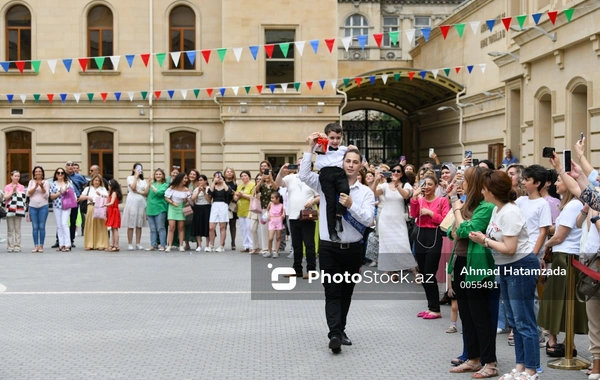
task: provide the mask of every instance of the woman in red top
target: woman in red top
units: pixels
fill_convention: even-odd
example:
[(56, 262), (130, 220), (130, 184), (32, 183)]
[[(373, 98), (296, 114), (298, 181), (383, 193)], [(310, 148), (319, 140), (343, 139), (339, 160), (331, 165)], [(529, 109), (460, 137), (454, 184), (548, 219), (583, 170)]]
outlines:
[(422, 282), (428, 302), (428, 310), (417, 314), (424, 319), (436, 319), (441, 317), (438, 285), (435, 277), (441, 255), (442, 240), (441, 231), (439, 227), (449, 210), (449, 201), (444, 197), (436, 197), (435, 193), (438, 183), (436, 176), (426, 173), (415, 189), (410, 204), (410, 214), (415, 220), (418, 231), (414, 246), (415, 258), (417, 262), (421, 278), (417, 278)]

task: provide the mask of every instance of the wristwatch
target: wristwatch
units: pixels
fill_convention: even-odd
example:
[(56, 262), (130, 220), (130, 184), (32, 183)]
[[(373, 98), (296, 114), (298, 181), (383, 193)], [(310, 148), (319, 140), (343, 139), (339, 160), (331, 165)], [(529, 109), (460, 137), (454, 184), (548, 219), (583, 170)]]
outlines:
[(485, 237), (487, 238), (484, 238), (483, 243), (484, 247), (489, 248), (489, 246), (488, 242), (489, 238)]
[(598, 216), (596, 216), (591, 218), (591, 222), (594, 224), (596, 224), (597, 221), (600, 220), (600, 215)]

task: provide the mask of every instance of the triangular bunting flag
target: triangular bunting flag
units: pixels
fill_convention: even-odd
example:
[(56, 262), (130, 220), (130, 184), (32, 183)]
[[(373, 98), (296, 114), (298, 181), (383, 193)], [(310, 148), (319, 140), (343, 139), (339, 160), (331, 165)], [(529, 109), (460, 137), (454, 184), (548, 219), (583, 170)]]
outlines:
[(200, 94), (200, 89), (194, 89), (193, 91), (195, 98), (198, 98), (199, 92)]
[(306, 82), (306, 84), (310, 91), (311, 89), (312, 91), (312, 87), (313, 83), (311, 80), (310, 82)]
[(99, 71), (102, 71), (105, 59), (105, 57), (94, 57), (94, 60), (96, 64)]
[(437, 80), (437, 76), (439, 71), (438, 69), (435, 69), (431, 70), (435, 80), (436, 78)]
[[(405, 33), (410, 45), (412, 46), (414, 37), (415, 35), (415, 29), (408, 29), (410, 30), (406, 30)], [(391, 36), (391, 33), (390, 34)]]
[(103, 100), (103, 102), (106, 102), (107, 97), (108, 93), (103, 92), (102, 94), (101, 92), (101, 96)]
[(135, 57), (135, 55), (125, 55), (127, 61), (130, 68), (131, 68)]
[(116, 71), (118, 71), (118, 68), (120, 60), (120, 56), (110, 56), (110, 59), (113, 66), (113, 70)]
[(232, 89), (234, 93), (235, 96), (237, 96), (239, 90), (239, 86), (234, 86), (236, 87), (232, 87)]
[(295, 90), (298, 92), (300, 88), (301, 83), (299, 82), (295, 82), (294, 85)]
[(369, 78), (371, 85), (374, 85), (375, 83), (376, 76), (372, 75), (373, 76), (369, 76)]
[(220, 94), (221, 92), (221, 96), (225, 96), (224, 95), (226, 91), (226, 88), (222, 87), (220, 88), (219, 89)]
[(315, 54), (317, 54), (318, 50), (319, 42), (319, 40), (311, 40), (310, 42), (309, 40), (311, 47), (312, 47)]
[(55, 72), (57, 62), (57, 60), (48, 60), (47, 62), (50, 69), (53, 75)]
[(144, 54), (140, 54), (142, 60), (145, 66), (147, 67), (149, 62), (150, 54), (146, 53)]
[(162, 69), (166, 55), (166, 53), (157, 53), (156, 56), (157, 61), (160, 68), (161, 67)]
[(40, 73), (39, 72), (41, 61), (39, 60), (30, 61), (33, 68), (36, 73)]
[(412, 81), (415, 73), (413, 71), (409, 71), (411, 72), (408, 72), (408, 76), (410, 81)]
[(455, 69), (456, 73), (458, 74), (460, 71), (462, 67), (463, 66), (456, 66)]
[(393, 75), (396, 82), (398, 82), (400, 78), (401, 74), (400, 73), (396, 73)]
[(478, 30), (480, 25), (480, 21), (471, 21), (473, 22), (469, 22), (469, 24), (471, 28), (474, 35), (477, 35)]
[(420, 70), (419, 74), (423, 80), (424, 80), (427, 74), (427, 71), (423, 71), (425, 70), (421, 71)]
[(512, 21), (512, 17), (504, 17), (506, 18), (502, 18), (501, 20), (505, 27), (506, 31), (508, 31), (510, 27)]
[(26, 102), (27, 95), (26, 94), (22, 94), (21, 93), (20, 98), (23, 104)]
[(336, 90), (337, 88), (337, 80), (335, 79), (331, 80), (330, 81), (331, 85), (333, 90)]
[(284, 57), (287, 58), (287, 57), (289, 50), (290, 43), (280, 43), (279, 46), (280, 50), (281, 50)]
[(492, 32), (496, 21), (495, 19), (489, 19), (491, 20), (486, 20), (486, 24), (490, 32)]
[(172, 99), (174, 94), (174, 90), (168, 90), (167, 93), (168, 91), (168, 95), (170, 99)]
[(208, 49), (206, 50), (201, 50), (201, 53), (206, 63), (208, 64), (209, 62), (210, 57), (212, 50)]
[(241, 56), (243, 49), (244, 48), (238, 47), (237, 48), (233, 48), (233, 51), (237, 61), (238, 63), (240, 60)]
[(367, 41), (368, 35), (360, 35), (356, 37), (362, 49), (364, 50), (365, 46)]
[(382, 80), (384, 85), (386, 84), (388, 77), (388, 75), (387, 74), (383, 74), (382, 76), (381, 74), (381, 78)]
[(451, 26), (449, 25), (440, 25), (439, 27), (441, 32), (443, 36), (444, 41), (445, 40), (448, 34), (449, 30)]
[(471, 74), (474, 66), (472, 65), (468, 65), (467, 67), (469, 74)]
[(345, 86), (347, 87), (349, 84), (350, 80), (349, 78), (345, 78), (343, 79), (344, 85)]
[(221, 64), (224, 60), (225, 56), (227, 52), (227, 49), (225, 48), (219, 48), (221, 49), (217, 49), (218, 54)]
[(486, 68), (486, 64), (481, 64), (479, 65), (482, 73), (484, 73)]
[(342, 42), (345, 50), (348, 52), (349, 47), (352, 41), (352, 37), (350, 36), (342, 38)]
[(555, 24), (558, 11), (548, 11), (547, 13), (550, 20), (553, 25)]
[(443, 71), (445, 72), (446, 76), (449, 76), (450, 72), (450, 68), (444, 68)]
[(187, 51), (185, 52), (187, 57), (190, 62), (191, 65), (194, 65), (196, 57), (196, 51)]
[(539, 25), (538, 24), (542, 15), (541, 13), (535, 13), (537, 14), (532, 14), (532, 17), (534, 21), (535, 25)]
[(15, 64), (17, 67), (20, 73), (22, 74), (24, 70), (25, 66), (25, 62), (23, 61), (16, 61)]
[(274, 84), (270, 84), (268, 85), (272, 94), (273, 94), (276, 87), (276, 85)]
[(37, 104), (38, 103), (40, 98), (40, 94), (33, 94), (34, 100)]
[(354, 78), (355, 81), (359, 88), (361, 85), (362, 79), (361, 77), (358, 77)]
[(332, 38), (330, 39), (325, 39), (326, 46), (327, 46), (330, 53), (332, 53), (332, 51), (335, 41), (336, 40)]
[(301, 57), (303, 55), (303, 51), (305, 46), (305, 41), (297, 41), (296, 40), (295, 45)]
[(178, 67), (181, 54), (181, 52), (171, 52), (170, 55), (173, 62), (173, 67)]
[(182, 96), (183, 99), (186, 99), (188, 91), (187, 89), (184, 89), (180, 90), (180, 92)]
[(143, 101), (144, 100), (146, 100), (148, 93), (147, 91), (142, 91), (140, 92), (142, 96)]
[(256, 85), (257, 90), (260, 95), (262, 93), (263, 85)]
[(76, 101), (76, 103), (79, 103), (81, 95), (80, 93), (74, 93), (74, 97)]
[(90, 103), (93, 101), (94, 93), (87, 93), (87, 96)]
[(246, 94), (249, 94), (251, 87), (252, 86), (245, 86), (244, 88), (246, 92)]
[(383, 33), (375, 33), (372, 35), (375, 42), (376, 44), (380, 49), (382, 40), (383, 36)]
[[(391, 44), (392, 45), (398, 45), (399, 31), (391, 31), (393, 32), (389, 32), (389, 36)], [(414, 28), (413, 30), (413, 39), (414, 37)], [(408, 32), (407, 35), (408, 37)]]
[(62, 61), (68, 73), (69, 72), (70, 72), (71, 67), (72, 63), (72, 59), (63, 59)]
[(156, 91), (154, 91), (155, 99), (158, 100), (159, 100), (161, 95), (162, 91), (158, 90)]
[(565, 9), (564, 12), (565, 16), (567, 20), (567, 22), (570, 22), (572, 18), (574, 11), (573, 7), (568, 9)]
[(209, 97), (212, 97), (213, 91), (213, 89), (211, 88), (207, 88), (206, 90)]
[(257, 59), (257, 55), (259, 47), (257, 46), (250, 46), (249, 49), (255, 61)]
[(128, 96), (130, 101), (133, 101), (134, 96), (134, 92), (128, 92)]
[(429, 28), (421, 28), (421, 32), (426, 42), (430, 41), (429, 40), (431, 29), (431, 28), (427, 27)]
[(12, 94), (7, 94), (6, 97), (7, 95), (7, 99), (9, 103), (12, 103), (14, 95)]
[(0, 66), (3, 68), (5, 72), (8, 72), (10, 66), (10, 62), (0, 62)]
[(519, 25), (520, 29), (522, 29), (525, 21), (526, 21), (527, 15), (521, 15), (516, 17)]
[(324, 86), (326, 81), (325, 80), (321, 80), (320, 79), (319, 84), (322, 90), (324, 89)]
[(86, 72), (88, 63), (89, 62), (89, 58), (79, 58), (78, 61), (83, 72)]
[(121, 97), (121, 94), (123, 93), (119, 92), (114, 92), (115, 98), (117, 102), (119, 102)]
[(60, 94), (61, 102), (64, 103), (65, 103), (67, 96), (67, 94), (66, 93), (62, 93)]
[(264, 45), (264, 49), (266, 53), (268, 58), (272, 58), (273, 53), (274, 49), (274, 45), (272, 44), (266, 44), (268, 45)]
[(464, 29), (466, 24), (464, 23), (460, 23), (462, 24), (457, 24), (456, 23), (455, 28), (459, 36), (459, 38), (461, 38), (463, 37)]
[(282, 89), (284, 93), (287, 93), (288, 83), (282, 83), (280, 84)]
[(54, 94), (48, 94), (46, 95), (49, 102), (50, 103), (52, 103), (53, 102)]

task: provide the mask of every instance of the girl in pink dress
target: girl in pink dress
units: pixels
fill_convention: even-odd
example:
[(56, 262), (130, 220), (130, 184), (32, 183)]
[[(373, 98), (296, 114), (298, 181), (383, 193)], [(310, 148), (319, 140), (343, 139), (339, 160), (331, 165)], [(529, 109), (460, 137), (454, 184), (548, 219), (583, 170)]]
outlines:
[[(278, 248), (281, 242), (281, 231), (284, 229), (283, 220), (285, 220), (285, 212), (282, 201), (281, 196), (278, 192), (273, 192), (271, 195), (271, 201), (267, 207), (268, 217), (269, 240), (268, 247), (271, 251), (274, 237), (276, 236), (275, 250), (272, 250), (272, 258), (279, 258)], [(266, 253), (263, 257), (270, 257), (270, 253)]]

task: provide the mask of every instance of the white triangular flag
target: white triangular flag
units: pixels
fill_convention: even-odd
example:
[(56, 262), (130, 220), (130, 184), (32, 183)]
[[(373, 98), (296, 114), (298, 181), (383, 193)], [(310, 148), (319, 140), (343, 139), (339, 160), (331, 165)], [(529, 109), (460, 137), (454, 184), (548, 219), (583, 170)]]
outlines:
[(238, 48), (233, 48), (233, 51), (237, 61), (238, 63), (240, 60), (240, 59), (243, 49), (242, 47), (236, 47)]
[(49, 60), (47, 61), (51, 71), (54, 75), (55, 72), (56, 64), (57, 64), (57, 60)]
[(472, 30), (475, 36), (476, 34), (477, 36), (477, 31), (479, 28), (481, 21), (473, 21), (469, 23)]
[(303, 54), (304, 47), (305, 45), (305, 41), (297, 41), (296, 40), (295, 45), (301, 57)]
[(386, 84), (388, 77), (388, 75), (386, 74), (382, 74), (381, 77), (382, 80), (384, 85)]
[(232, 89), (234, 93), (235, 96), (237, 96), (239, 88), (239, 86), (234, 86), (236, 87), (232, 87)]
[(439, 69), (435, 69), (431, 70), (431, 71), (434, 77), (434, 79), (436, 79), (439, 71)]
[(75, 92), (74, 97), (76, 101), (76, 103), (80, 103), (79, 102), (81, 95), (80, 93), (76, 93)]
[(281, 83), (281, 86), (284, 93), (288, 92), (287, 91), (288, 83)]
[(113, 70), (116, 71), (118, 70), (118, 66), (120, 61), (120, 56), (110, 56), (110, 59), (113, 65)]
[(134, 96), (134, 92), (128, 92), (128, 96), (131, 102), (132, 101), (133, 101)]
[(185, 99), (186, 99), (187, 94), (188, 90), (186, 89), (182, 89), (184, 90), (180, 90), (181, 94), (184, 100)]
[(484, 73), (486, 68), (486, 64), (481, 64), (479, 65), (482, 73)]
[(344, 47), (347, 53), (349, 48), (349, 47), (352, 41), (352, 37), (350, 36), (342, 38), (342, 42)]
[(337, 79), (334, 79), (330, 81), (331, 85), (333, 90), (336, 90), (337, 88)]
[(174, 67), (177, 67), (179, 64), (181, 53), (182, 52), (172, 52), (170, 53), (171, 59), (172, 59), (174, 63)]
[(415, 29), (410, 29), (405, 31), (407, 37), (410, 45), (414, 44), (413, 43), (413, 41), (415, 34)]
[(20, 98), (23, 104), (24, 103), (25, 103), (27, 95), (23, 94), (22, 95), (21, 93)]

